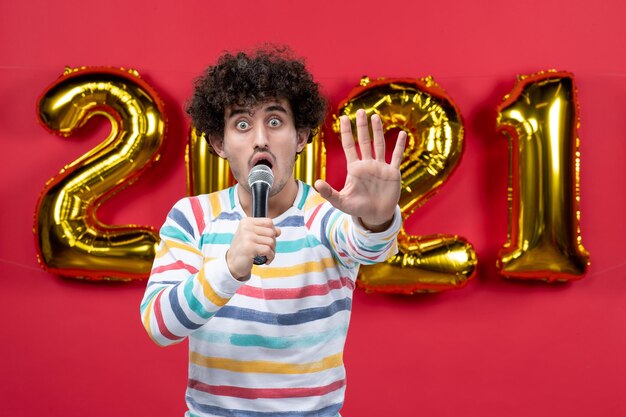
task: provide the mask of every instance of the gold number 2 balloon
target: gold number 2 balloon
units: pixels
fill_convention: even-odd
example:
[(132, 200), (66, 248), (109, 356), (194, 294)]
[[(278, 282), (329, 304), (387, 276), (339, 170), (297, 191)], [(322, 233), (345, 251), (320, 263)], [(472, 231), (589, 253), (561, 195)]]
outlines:
[[(385, 131), (400, 129), (407, 131), (408, 139), (401, 167), (402, 190), (399, 204), (404, 220), (438, 191), (452, 173), (459, 162), (463, 152), (464, 131), (460, 112), (451, 99), (435, 82), (430, 76), (422, 80), (408, 79), (380, 79), (372, 82), (367, 78), (361, 79), (361, 85), (353, 90), (345, 101), (339, 105), (339, 113), (349, 116), (354, 124), (357, 109), (363, 108), (370, 116), (375, 113), (381, 117)], [(398, 237), (399, 253), (384, 263), (361, 268), (358, 282), (359, 286), (369, 291), (410, 294), (417, 292), (439, 291), (462, 286), (475, 274), (477, 259), (476, 254), (471, 244), (461, 237), (450, 235), (410, 236), (403, 229)], [(336, 118), (335, 131), (339, 133), (338, 117)]]
[(153, 228), (132, 225), (116, 226), (106, 225), (97, 220), (96, 211), (101, 203), (132, 182), (159, 158), (159, 152), (166, 130), (163, 104), (151, 87), (141, 79), (136, 71), (110, 68), (83, 68), (67, 69), (63, 75), (43, 92), (38, 102), (38, 117), (41, 124), (52, 133), (68, 137), (96, 115), (105, 116), (113, 127), (106, 140), (64, 168), (46, 184), (37, 204), (34, 229), (38, 250), (38, 258), (43, 268), (50, 272), (64, 276), (89, 279), (138, 279), (148, 277), (159, 236)]
[(578, 128), (578, 108), (574, 78), (571, 73), (550, 71), (521, 77), (511, 93), (505, 97), (498, 109), (498, 128), (509, 137), (510, 172), (509, 177), (509, 226), (508, 241), (500, 252), (496, 267), (503, 276), (514, 278), (541, 279), (548, 281), (579, 279), (583, 277), (589, 265), (589, 255), (581, 243), (580, 225), (579, 192), (580, 158)]
[[(186, 155), (187, 178), (188, 194), (193, 195), (206, 194), (221, 190), (234, 184), (228, 162), (212, 152), (204, 134), (201, 134), (193, 127), (190, 132)], [(310, 184), (314, 183), (316, 179), (325, 179), (325, 165), (326, 155), (321, 130), (307, 145), (296, 161), (294, 168), (294, 177)]]

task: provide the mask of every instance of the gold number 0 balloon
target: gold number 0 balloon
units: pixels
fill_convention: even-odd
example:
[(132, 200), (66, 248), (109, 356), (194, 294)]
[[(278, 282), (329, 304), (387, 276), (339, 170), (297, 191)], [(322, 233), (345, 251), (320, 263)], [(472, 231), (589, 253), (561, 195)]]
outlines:
[(514, 278), (542, 279), (549, 281), (578, 279), (583, 277), (589, 264), (589, 255), (581, 244), (579, 198), (579, 171), (580, 163), (579, 140), (577, 133), (578, 121), (578, 107), (573, 75), (565, 72), (544, 72), (520, 77), (517, 84), (498, 109), (498, 129), (509, 136), (510, 173), (509, 178), (509, 232), (508, 241), (500, 252), (496, 267), (503, 276)]
[[(369, 115), (376, 113), (381, 117), (385, 131), (392, 129), (401, 129), (407, 132), (408, 140), (401, 168), (402, 190), (399, 204), (404, 220), (437, 191), (449, 177), (460, 160), (463, 148), (464, 131), (460, 113), (453, 102), (431, 77), (422, 80), (406, 79), (382, 79), (370, 82), (366, 77), (361, 82), (361, 86), (353, 90), (345, 101), (339, 105), (339, 113), (348, 115), (355, 124), (356, 109), (364, 108)], [(448, 235), (410, 236), (403, 229), (398, 237), (399, 253), (384, 263), (361, 268), (358, 285), (366, 290), (390, 293), (405, 293), (439, 291), (462, 286), (475, 274), (477, 260), (475, 252), (471, 244), (459, 236)], [(339, 133), (338, 117), (335, 124), (335, 131)]]
[(43, 267), (50, 272), (64, 276), (91, 279), (131, 279), (146, 278), (149, 274), (159, 236), (153, 228), (130, 225), (112, 226), (102, 224), (96, 217), (96, 210), (101, 203), (125, 186), (131, 183), (158, 158), (166, 127), (163, 105), (154, 91), (135, 71), (107, 68), (66, 69), (64, 74), (44, 91), (38, 102), (38, 117), (41, 124), (52, 133), (67, 137), (97, 115), (105, 116), (112, 124), (112, 131), (105, 141), (65, 167), (47, 183), (38, 201), (34, 231), (36, 236), (39, 260)]
[[(221, 190), (234, 184), (228, 162), (213, 153), (205, 138), (205, 134), (198, 134), (197, 129), (191, 128), (186, 154), (188, 195), (206, 194)], [(326, 154), (321, 132), (313, 137), (299, 156), (294, 166), (294, 177), (310, 184), (314, 183), (316, 179), (325, 179), (325, 168)]]
[(187, 177), (187, 193), (192, 196), (202, 194), (206, 194), (221, 190), (234, 184), (234, 180), (230, 172), (228, 161), (217, 156), (212, 150), (206, 139), (204, 134), (201, 134), (193, 127), (190, 132), (185, 157)]

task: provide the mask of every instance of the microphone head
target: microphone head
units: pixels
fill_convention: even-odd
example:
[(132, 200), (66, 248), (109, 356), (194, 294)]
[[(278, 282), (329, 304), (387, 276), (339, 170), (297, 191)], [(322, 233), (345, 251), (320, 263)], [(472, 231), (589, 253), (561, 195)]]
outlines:
[(267, 165), (260, 164), (253, 167), (248, 176), (248, 184), (251, 189), (254, 184), (260, 182), (264, 182), (268, 184), (269, 188), (271, 188), (273, 184), (274, 180), (273, 172)]

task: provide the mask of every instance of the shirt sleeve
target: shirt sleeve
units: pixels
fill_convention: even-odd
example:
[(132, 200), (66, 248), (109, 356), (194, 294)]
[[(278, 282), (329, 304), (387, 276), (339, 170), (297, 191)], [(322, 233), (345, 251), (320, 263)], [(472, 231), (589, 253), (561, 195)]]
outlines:
[(238, 288), (244, 284), (233, 277), (229, 270), (224, 255), (217, 258), (205, 258), (201, 249), (203, 231), (197, 226), (196, 216), (203, 211), (196, 197), (182, 199), (173, 207), (160, 231), (160, 240), (149, 279), (140, 308), (141, 317), (144, 327), (156, 344), (163, 346), (178, 343), (204, 324), (234, 295)]
[(402, 225), (402, 220), (399, 206), (396, 207), (392, 223), (387, 230), (374, 233), (363, 227), (358, 219), (331, 207), (321, 221), (321, 231), (327, 238), (335, 257), (344, 267), (353, 268), (359, 265), (369, 265), (385, 261), (397, 253), (397, 236)]

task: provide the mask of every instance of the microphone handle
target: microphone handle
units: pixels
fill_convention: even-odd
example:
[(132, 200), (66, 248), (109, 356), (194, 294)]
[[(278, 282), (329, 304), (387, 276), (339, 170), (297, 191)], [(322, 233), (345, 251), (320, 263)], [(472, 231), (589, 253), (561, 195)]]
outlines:
[[(265, 182), (260, 181), (252, 184), (251, 188), (252, 194), (252, 217), (267, 217), (268, 207), (268, 203), (269, 185)], [(262, 265), (266, 264), (267, 260), (266, 256), (262, 256), (256, 255), (253, 260), (254, 265)]]
[(267, 260), (266, 256), (262, 256), (258, 255), (254, 257), (253, 262), (254, 265), (262, 265), (266, 264)]

